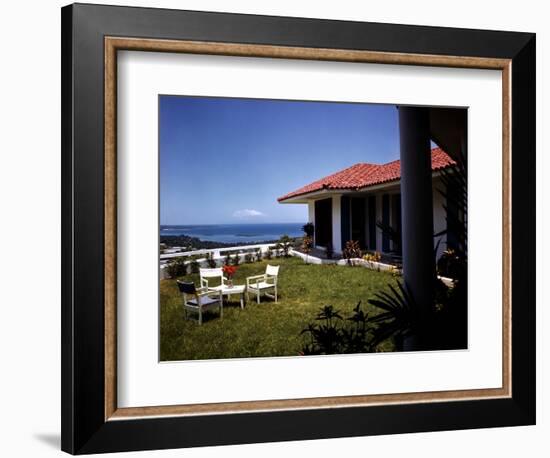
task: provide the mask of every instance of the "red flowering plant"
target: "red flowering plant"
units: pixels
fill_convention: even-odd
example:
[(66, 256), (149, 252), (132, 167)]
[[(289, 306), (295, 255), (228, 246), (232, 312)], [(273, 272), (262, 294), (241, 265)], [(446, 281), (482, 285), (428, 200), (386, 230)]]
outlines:
[(223, 273), (227, 276), (228, 282), (228, 286), (232, 288), (232, 279), (237, 270), (238, 266), (232, 265), (225, 265), (221, 268), (223, 269)]

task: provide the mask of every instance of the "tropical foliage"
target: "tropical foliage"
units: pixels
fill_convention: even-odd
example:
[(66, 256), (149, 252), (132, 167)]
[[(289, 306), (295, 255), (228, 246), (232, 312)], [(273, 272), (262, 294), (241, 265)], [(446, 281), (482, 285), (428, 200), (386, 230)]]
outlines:
[(170, 278), (176, 278), (187, 274), (187, 265), (183, 257), (178, 257), (173, 259), (167, 264), (166, 271)]
[(285, 233), (279, 240), (277, 244), (278, 248), (284, 257), (288, 257), (290, 254), (290, 249), (292, 248), (292, 244), (293, 240), (287, 235)]
[(195, 259), (193, 259), (189, 264), (189, 268), (191, 273), (199, 273), (200, 265), (200, 263)]
[(313, 238), (314, 234), (314, 224), (310, 222), (307, 222), (302, 228), (302, 230), (307, 237)]
[(353, 265), (353, 259), (362, 258), (362, 253), (359, 242), (355, 240), (348, 240), (343, 251), (343, 257), (347, 260), (348, 264)]
[[(441, 177), (445, 190), (438, 190), (446, 200), (447, 230), (434, 235), (434, 237), (446, 234), (448, 242), (455, 248), (448, 248), (438, 264), (439, 273), (449, 275), (453, 280), (453, 285), (449, 288), (439, 279), (437, 269), (433, 273), (433, 302), (429, 304), (417, 304), (408, 287), (399, 281), (390, 285), (390, 292), (380, 292), (368, 302), (384, 311), (370, 320), (377, 325), (375, 332), (375, 342), (381, 342), (387, 339), (393, 339), (399, 349), (414, 350), (458, 349), (467, 347), (467, 172), (465, 155), (461, 154), (456, 159), (456, 167), (442, 170)], [(436, 256), (438, 243), (432, 256)]]
[(301, 251), (306, 254), (306, 264), (308, 260), (308, 257), (307, 257), (310, 253), (312, 249), (313, 243), (313, 239), (310, 237), (306, 235), (307, 236), (304, 236), (302, 240)]
[(339, 310), (334, 309), (332, 305), (327, 305), (321, 308), (314, 321), (302, 330), (301, 334), (307, 336), (301, 354), (306, 355), (319, 355), (357, 353), (373, 352), (374, 348), (368, 314), (363, 311), (361, 307), (361, 303), (359, 301), (348, 318), (344, 318)]
[(212, 252), (208, 252), (207, 254), (206, 252), (206, 262), (209, 268), (215, 268), (217, 265), (216, 261), (213, 256), (213, 254)]

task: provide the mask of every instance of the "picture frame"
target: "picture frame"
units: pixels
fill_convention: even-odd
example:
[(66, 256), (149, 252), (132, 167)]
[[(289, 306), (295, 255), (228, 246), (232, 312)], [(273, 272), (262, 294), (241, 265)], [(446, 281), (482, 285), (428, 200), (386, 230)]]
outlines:
[[(63, 7), (62, 12), (62, 450), (75, 454), (295, 440), (522, 425), (535, 424), (535, 100), (535, 34), (525, 33), (338, 21), (79, 4)], [(495, 69), (503, 73), (502, 143), (503, 149), (503, 386), (498, 389), (389, 395), (254, 401), (250, 402), (117, 408), (117, 355), (116, 264), (117, 221), (116, 164), (117, 128), (116, 119), (117, 51), (126, 50), (348, 62)]]

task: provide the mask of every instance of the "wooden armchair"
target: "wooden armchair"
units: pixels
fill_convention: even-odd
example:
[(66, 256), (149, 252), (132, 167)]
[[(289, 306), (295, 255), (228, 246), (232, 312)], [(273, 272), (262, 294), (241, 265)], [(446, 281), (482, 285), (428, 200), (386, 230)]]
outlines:
[(206, 288), (195, 288), (195, 284), (192, 282), (183, 282), (178, 280), (177, 283), (179, 290), (183, 297), (183, 302), (185, 317), (186, 319), (188, 312), (198, 313), (198, 321), (199, 325), (202, 325), (202, 316), (205, 311), (215, 308), (219, 308), (220, 312), (220, 317), (223, 318), (223, 303), (221, 290), (213, 290)]
[[(223, 270), (220, 266), (219, 268), (199, 268), (200, 284), (201, 288), (206, 288), (212, 290), (222, 290), (226, 287), (226, 283), (227, 278), (223, 274)], [(219, 279), (218, 285), (214, 286), (209, 285), (209, 280), (213, 280), (215, 279)]]
[[(247, 298), (249, 298), (249, 293), (251, 292), (256, 295), (258, 305), (260, 302), (260, 296), (262, 292), (268, 297), (272, 298), (277, 303), (277, 285), (279, 266), (267, 265), (265, 274), (248, 277), (246, 281), (247, 289)], [(273, 289), (273, 296), (267, 292)]]

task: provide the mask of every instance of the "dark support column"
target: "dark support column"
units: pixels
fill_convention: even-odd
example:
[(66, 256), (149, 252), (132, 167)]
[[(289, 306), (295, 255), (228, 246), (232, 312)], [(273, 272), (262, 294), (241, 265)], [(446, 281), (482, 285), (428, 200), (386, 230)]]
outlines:
[(433, 209), (429, 113), (426, 107), (399, 107), (400, 152), (401, 168), (402, 235), (403, 274), (405, 283), (411, 292), (415, 300), (424, 312), (431, 306), (433, 299), (434, 251), (433, 236)]
[(351, 227), (351, 204), (349, 196), (342, 196), (341, 199), (341, 242), (342, 250), (345, 248), (346, 244), (350, 239)]
[[(382, 224), (386, 227), (390, 227), (390, 198), (389, 194), (382, 194)], [(385, 230), (382, 235), (382, 251), (386, 253), (390, 251), (390, 239), (387, 232)]]
[(369, 249), (376, 251), (377, 250), (376, 241), (376, 195), (368, 196), (368, 218), (369, 244)]

